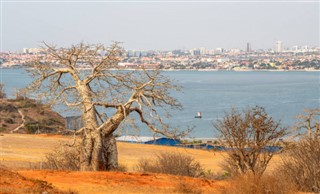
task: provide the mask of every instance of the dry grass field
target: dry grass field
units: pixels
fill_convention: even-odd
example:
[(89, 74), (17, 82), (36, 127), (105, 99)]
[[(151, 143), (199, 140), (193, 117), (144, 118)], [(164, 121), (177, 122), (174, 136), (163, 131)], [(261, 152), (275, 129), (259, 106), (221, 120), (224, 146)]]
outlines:
[[(128, 172), (83, 172), (55, 171), (41, 170), (41, 161), (43, 161), (46, 153), (50, 152), (61, 143), (72, 142), (72, 137), (56, 135), (37, 135), (15, 134), (2, 134), (0, 137), (0, 157), (1, 165), (11, 170), (16, 171), (21, 175), (27, 179), (45, 181), (50, 184), (55, 188), (64, 191), (75, 191), (79, 193), (172, 193), (213, 193), (226, 185), (226, 181), (216, 181), (203, 179), (148, 173), (149, 174), (135, 172), (135, 168), (140, 158), (152, 156), (157, 153), (164, 152), (180, 152), (191, 156), (201, 163), (203, 167), (212, 172), (218, 174), (223, 173), (220, 164), (224, 158), (225, 153), (165, 146), (149, 145), (126, 143), (118, 142), (119, 162), (128, 167)], [(2, 193), (6, 193), (3, 189), (7, 185), (3, 183), (4, 178), (1, 176), (1, 188)], [(273, 160), (271, 168), (276, 164)]]
[[(1, 157), (0, 155), (1, 164), (12, 168), (21, 169), (29, 168), (32, 166), (40, 168), (40, 163), (44, 160), (44, 156), (62, 143), (72, 142), (72, 137), (57, 135), (39, 135), (17, 134), (3, 134), (0, 138), (0, 147)], [(153, 156), (154, 154), (162, 152), (180, 152), (192, 156), (203, 165), (203, 167), (214, 172), (221, 172), (220, 164), (223, 160), (224, 152), (212, 152), (204, 150), (200, 150), (184, 148), (180, 148), (167, 146), (149, 145), (128, 143), (118, 142), (119, 162), (127, 166), (129, 171), (134, 171), (134, 168), (140, 158)]]

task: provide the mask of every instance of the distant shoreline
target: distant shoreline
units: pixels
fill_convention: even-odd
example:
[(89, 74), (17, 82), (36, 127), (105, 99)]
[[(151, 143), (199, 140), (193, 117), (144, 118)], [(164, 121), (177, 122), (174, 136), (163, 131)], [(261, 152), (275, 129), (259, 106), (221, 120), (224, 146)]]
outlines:
[[(266, 72), (320, 72), (320, 69), (314, 69), (308, 70), (310, 69), (303, 70), (305, 69), (297, 70), (292, 70), (274, 69), (252, 69), (236, 70), (230, 69), (232, 70), (222, 69), (160, 69), (160, 71), (188, 71), (207, 72), (219, 72), (217, 71), (226, 72)], [(0, 69), (27, 69), (24, 67), (20, 67), (14, 66), (16, 67), (0, 67)], [(141, 69), (109, 69), (112, 70), (128, 70), (126, 71), (143, 70)], [(82, 70), (88, 70), (91, 68), (79, 68)], [(154, 69), (144, 69), (147, 70), (156, 70)]]

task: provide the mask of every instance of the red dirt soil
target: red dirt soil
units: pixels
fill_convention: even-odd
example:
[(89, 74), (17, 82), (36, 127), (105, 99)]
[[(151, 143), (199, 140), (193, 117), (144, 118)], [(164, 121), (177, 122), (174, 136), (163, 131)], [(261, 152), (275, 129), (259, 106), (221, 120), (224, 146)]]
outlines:
[(0, 193), (6, 193), (10, 194), (17, 193), (17, 194), (24, 193), (66, 193), (62, 191), (60, 191), (45, 181), (32, 179), (27, 178), (23, 176), (16, 172), (14, 172), (3, 167), (0, 167)]
[[(33, 165), (39, 169), (39, 165), (46, 153), (52, 151), (61, 142), (66, 143), (73, 139), (69, 137), (57, 135), (34, 135), (12, 134), (3, 134), (0, 138), (0, 151), (2, 155), (0, 157), (0, 164), (4, 165), (12, 169), (17, 170), (19, 174), (11, 172), (13, 174), (1, 172), (0, 193), (43, 193), (32, 190), (34, 182), (34, 180), (42, 180), (35, 182), (50, 186), (54, 186), (46, 192), (51, 193), (58, 193), (53, 189), (59, 189), (59, 193), (65, 191), (72, 194), (69, 190), (79, 193), (143, 193), (215, 193), (226, 185), (226, 181), (216, 181), (201, 179), (160, 174), (151, 174), (127, 172), (128, 173), (118, 172), (81, 172), (59, 171), (31, 170), (24, 170)], [(164, 146), (134, 144), (118, 142), (118, 147), (120, 163), (125, 164), (129, 171), (135, 171), (133, 168), (141, 157), (148, 157), (164, 151), (171, 152), (179, 152), (190, 155), (200, 161), (206, 168), (219, 173), (218, 163), (224, 158), (217, 153), (200, 150), (187, 149)], [(20, 190), (26, 188), (28, 190)]]
[(187, 193), (215, 193), (220, 189), (224, 188), (225, 182), (194, 178), (168, 175), (147, 173), (109, 172), (81, 172), (59, 171), (19, 171), (20, 174), (28, 178), (44, 180), (61, 190), (67, 191), (69, 190), (81, 193), (91, 193), (89, 194), (98, 193)]

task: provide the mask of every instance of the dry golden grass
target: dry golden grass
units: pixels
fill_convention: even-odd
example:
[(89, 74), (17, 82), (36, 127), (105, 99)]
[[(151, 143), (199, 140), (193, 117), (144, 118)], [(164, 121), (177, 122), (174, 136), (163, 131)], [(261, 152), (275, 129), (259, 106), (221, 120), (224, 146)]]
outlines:
[[(72, 138), (67, 136), (53, 135), (39, 135), (17, 134), (3, 134), (0, 138), (0, 150), (1, 154), (0, 158), (1, 164), (11, 167), (18, 168), (28, 168), (31, 163), (38, 163), (44, 160), (44, 156), (51, 151), (62, 142), (72, 142)], [(119, 163), (127, 165), (129, 171), (134, 171), (137, 164), (140, 158), (154, 156), (154, 154), (162, 152), (178, 152), (189, 155), (199, 161), (204, 168), (209, 169), (214, 172), (221, 172), (220, 162), (223, 162), (223, 152), (212, 152), (210, 151), (181, 148), (166, 146), (149, 145), (128, 143), (119, 142), (117, 145), (119, 154)]]
[[(209, 180), (158, 174), (152, 174), (134, 173), (138, 161), (143, 157), (148, 157), (161, 152), (175, 152), (189, 155), (196, 159), (203, 167), (212, 172), (218, 174), (223, 173), (220, 165), (224, 159), (225, 153), (165, 146), (149, 145), (126, 143), (118, 143), (119, 160), (121, 164), (125, 164), (128, 168), (129, 172), (125, 173), (117, 172), (76, 172), (56, 171), (30, 170), (30, 167), (34, 169), (39, 169), (46, 154), (51, 151), (62, 142), (73, 142), (71, 137), (56, 135), (37, 135), (15, 134), (3, 134), (0, 138), (0, 160), (2, 164), (12, 169), (18, 169), (19, 173), (28, 178), (46, 181), (58, 189), (66, 191), (70, 190), (82, 193), (216, 193), (224, 189), (228, 185), (227, 181), (213, 181)], [(272, 162), (270, 169), (274, 169), (277, 160), (277, 156)]]

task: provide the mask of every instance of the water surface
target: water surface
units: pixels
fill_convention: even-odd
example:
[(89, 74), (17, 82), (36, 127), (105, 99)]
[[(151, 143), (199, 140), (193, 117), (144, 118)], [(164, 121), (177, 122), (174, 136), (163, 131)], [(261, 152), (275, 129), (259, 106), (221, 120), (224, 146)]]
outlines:
[[(196, 137), (213, 137), (215, 133), (211, 123), (223, 117), (225, 111), (229, 111), (233, 106), (241, 109), (258, 105), (266, 108), (266, 111), (277, 120), (281, 120), (283, 126), (291, 126), (294, 122), (294, 116), (302, 112), (306, 108), (320, 108), (320, 90), (319, 86), (320, 80), (320, 72), (244, 72), (222, 71), (203, 72), (195, 71), (167, 71), (162, 73), (177, 81), (183, 88), (183, 93), (172, 93), (176, 98), (180, 100), (184, 107), (184, 111), (171, 111), (172, 117), (170, 120), (171, 125), (184, 129), (190, 126), (196, 127), (190, 136)], [(5, 89), (9, 97), (13, 97), (16, 89), (22, 88), (31, 82), (32, 78), (28, 76), (24, 70), (20, 69), (1, 69), (1, 79), (5, 84)], [(143, 126), (140, 135), (153, 135), (145, 130)], [(198, 112), (202, 112), (204, 118), (200, 119), (194, 118)], [(124, 131), (131, 133), (131, 129), (126, 128)], [(67, 113), (61, 112), (65, 117)]]

